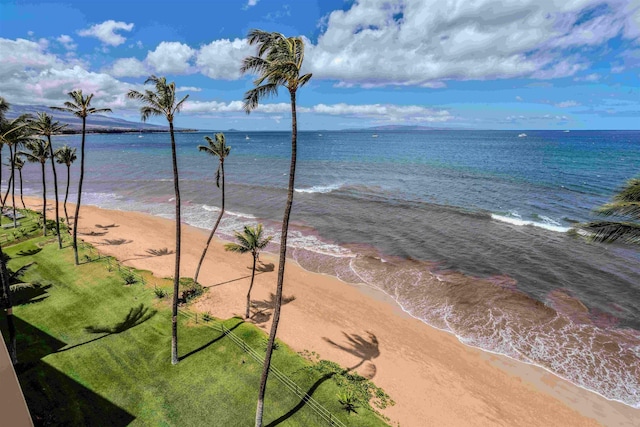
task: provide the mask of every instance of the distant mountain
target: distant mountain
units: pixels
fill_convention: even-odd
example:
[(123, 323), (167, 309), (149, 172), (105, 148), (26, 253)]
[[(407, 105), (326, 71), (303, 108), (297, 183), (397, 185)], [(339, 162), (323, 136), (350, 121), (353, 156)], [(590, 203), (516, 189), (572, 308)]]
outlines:
[[(87, 118), (87, 131), (94, 133), (102, 132), (107, 133), (132, 132), (165, 132), (169, 130), (168, 126), (162, 126), (138, 122), (134, 122), (103, 115), (95, 114)], [(18, 105), (12, 104), (7, 114), (7, 118), (13, 118), (23, 114), (29, 114), (34, 115), (38, 112), (45, 112), (54, 117), (54, 119), (62, 123), (69, 124), (64, 133), (76, 133), (81, 131), (82, 125), (82, 120), (70, 113), (54, 110), (46, 106), (30, 105)], [(189, 131), (186, 129), (175, 129), (182, 132)]]
[(375, 131), (422, 131), (445, 130), (453, 130), (452, 128), (442, 127), (434, 127), (411, 125), (384, 125), (382, 126), (377, 126), (359, 129), (347, 129), (350, 130)]

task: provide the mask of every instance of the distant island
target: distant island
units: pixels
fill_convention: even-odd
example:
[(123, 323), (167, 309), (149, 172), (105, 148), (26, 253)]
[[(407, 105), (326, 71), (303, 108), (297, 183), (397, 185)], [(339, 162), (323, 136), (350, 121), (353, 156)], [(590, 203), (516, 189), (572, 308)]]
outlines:
[(445, 127), (435, 127), (412, 125), (383, 125), (377, 126), (364, 128), (352, 129), (344, 129), (351, 131), (423, 131), (446, 130), (461, 130)]
[[(91, 116), (87, 121), (87, 133), (150, 133), (169, 132), (169, 127), (125, 120), (97, 114)], [(55, 118), (53, 119), (68, 125), (62, 133), (67, 134), (74, 134), (81, 133), (82, 129), (82, 119), (69, 113), (55, 110), (46, 106), (38, 105), (12, 105), (8, 118), (16, 117), (25, 114), (30, 114), (35, 116), (37, 112), (45, 112)], [(175, 128), (175, 132), (196, 132), (196, 129)]]

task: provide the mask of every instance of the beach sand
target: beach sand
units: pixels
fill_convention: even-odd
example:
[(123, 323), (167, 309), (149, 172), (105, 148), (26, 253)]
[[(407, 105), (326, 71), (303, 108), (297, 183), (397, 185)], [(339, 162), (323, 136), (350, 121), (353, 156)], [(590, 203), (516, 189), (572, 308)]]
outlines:
[[(403, 312), (391, 298), (371, 288), (346, 284), (332, 277), (306, 271), (289, 259), (286, 266), (284, 296), (296, 298), (283, 306), (278, 337), (297, 351), (315, 351), (321, 357), (355, 369), (384, 389), (396, 401), (395, 405), (382, 412), (391, 419), (392, 425), (411, 426), (640, 426), (640, 411), (617, 402), (610, 401), (559, 378), (543, 369), (466, 346), (453, 335), (433, 328)], [(115, 256), (126, 265), (151, 271), (158, 277), (173, 276), (175, 255), (151, 256), (149, 250), (174, 249), (174, 221), (136, 212), (108, 210), (84, 205), (81, 210), (79, 232), (102, 253)], [(214, 239), (198, 279), (210, 290), (191, 308), (221, 318), (244, 314), (251, 269), (251, 256), (225, 252), (221, 241)], [(259, 256), (265, 271), (257, 273), (252, 298), (254, 305), (252, 321), (268, 333), (271, 311), (271, 294), (275, 292), (277, 273), (277, 255), (264, 253)], [(192, 277), (209, 231), (183, 225), (181, 276)], [(41, 199), (28, 198), (28, 206), (41, 210)], [(86, 235), (91, 232), (105, 233), (101, 235)]]

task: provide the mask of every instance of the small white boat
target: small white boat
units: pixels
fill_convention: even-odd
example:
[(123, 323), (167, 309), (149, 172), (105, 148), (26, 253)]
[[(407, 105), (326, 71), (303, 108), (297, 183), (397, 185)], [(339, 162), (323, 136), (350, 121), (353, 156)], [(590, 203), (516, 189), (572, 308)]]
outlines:
[(377, 138), (378, 136), (378, 134), (372, 134), (373, 139), (374, 138)]
[(139, 135), (138, 138), (143, 138), (143, 136), (141, 135)]
[(319, 136), (321, 136), (319, 137), (323, 136), (320, 132), (318, 135)]
[(245, 140), (250, 140), (250, 138), (247, 134), (245, 137)]
[(522, 133), (518, 135), (519, 138), (526, 137), (527, 137), (527, 134), (526, 133)]
[(567, 133), (571, 132), (569, 131), (571, 130), (565, 130), (562, 132)]

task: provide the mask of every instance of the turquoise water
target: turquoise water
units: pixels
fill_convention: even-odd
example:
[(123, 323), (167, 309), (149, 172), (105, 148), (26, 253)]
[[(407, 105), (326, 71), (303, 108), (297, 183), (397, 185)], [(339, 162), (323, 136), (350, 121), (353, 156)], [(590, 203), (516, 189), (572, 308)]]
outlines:
[[(581, 386), (636, 407), (640, 405), (640, 257), (636, 247), (594, 244), (565, 233), (575, 222), (593, 219), (592, 209), (606, 202), (626, 180), (636, 175), (640, 161), (640, 132), (556, 131), (526, 131), (526, 138), (510, 131), (377, 132), (322, 132), (301, 132), (290, 245), (292, 257), (305, 269), (331, 274), (349, 283), (364, 283), (390, 294), (407, 312), (429, 324), (455, 334), (462, 342), (544, 367)], [(137, 210), (171, 218), (173, 191), (169, 139), (165, 134), (122, 134), (118, 135), (89, 135), (85, 202), (108, 208)], [(285, 132), (245, 133), (226, 133), (232, 151), (226, 162), (228, 215), (224, 218), (221, 233), (227, 236), (244, 225), (263, 221), (269, 233), (277, 236), (285, 200), (291, 136)], [(220, 197), (214, 183), (215, 160), (197, 151), (197, 144), (204, 144), (203, 133), (177, 134), (184, 218), (190, 224), (208, 229), (213, 223)], [(26, 166), (28, 192), (39, 193), (39, 168)], [(57, 137), (53, 144), (79, 145), (79, 136)]]

